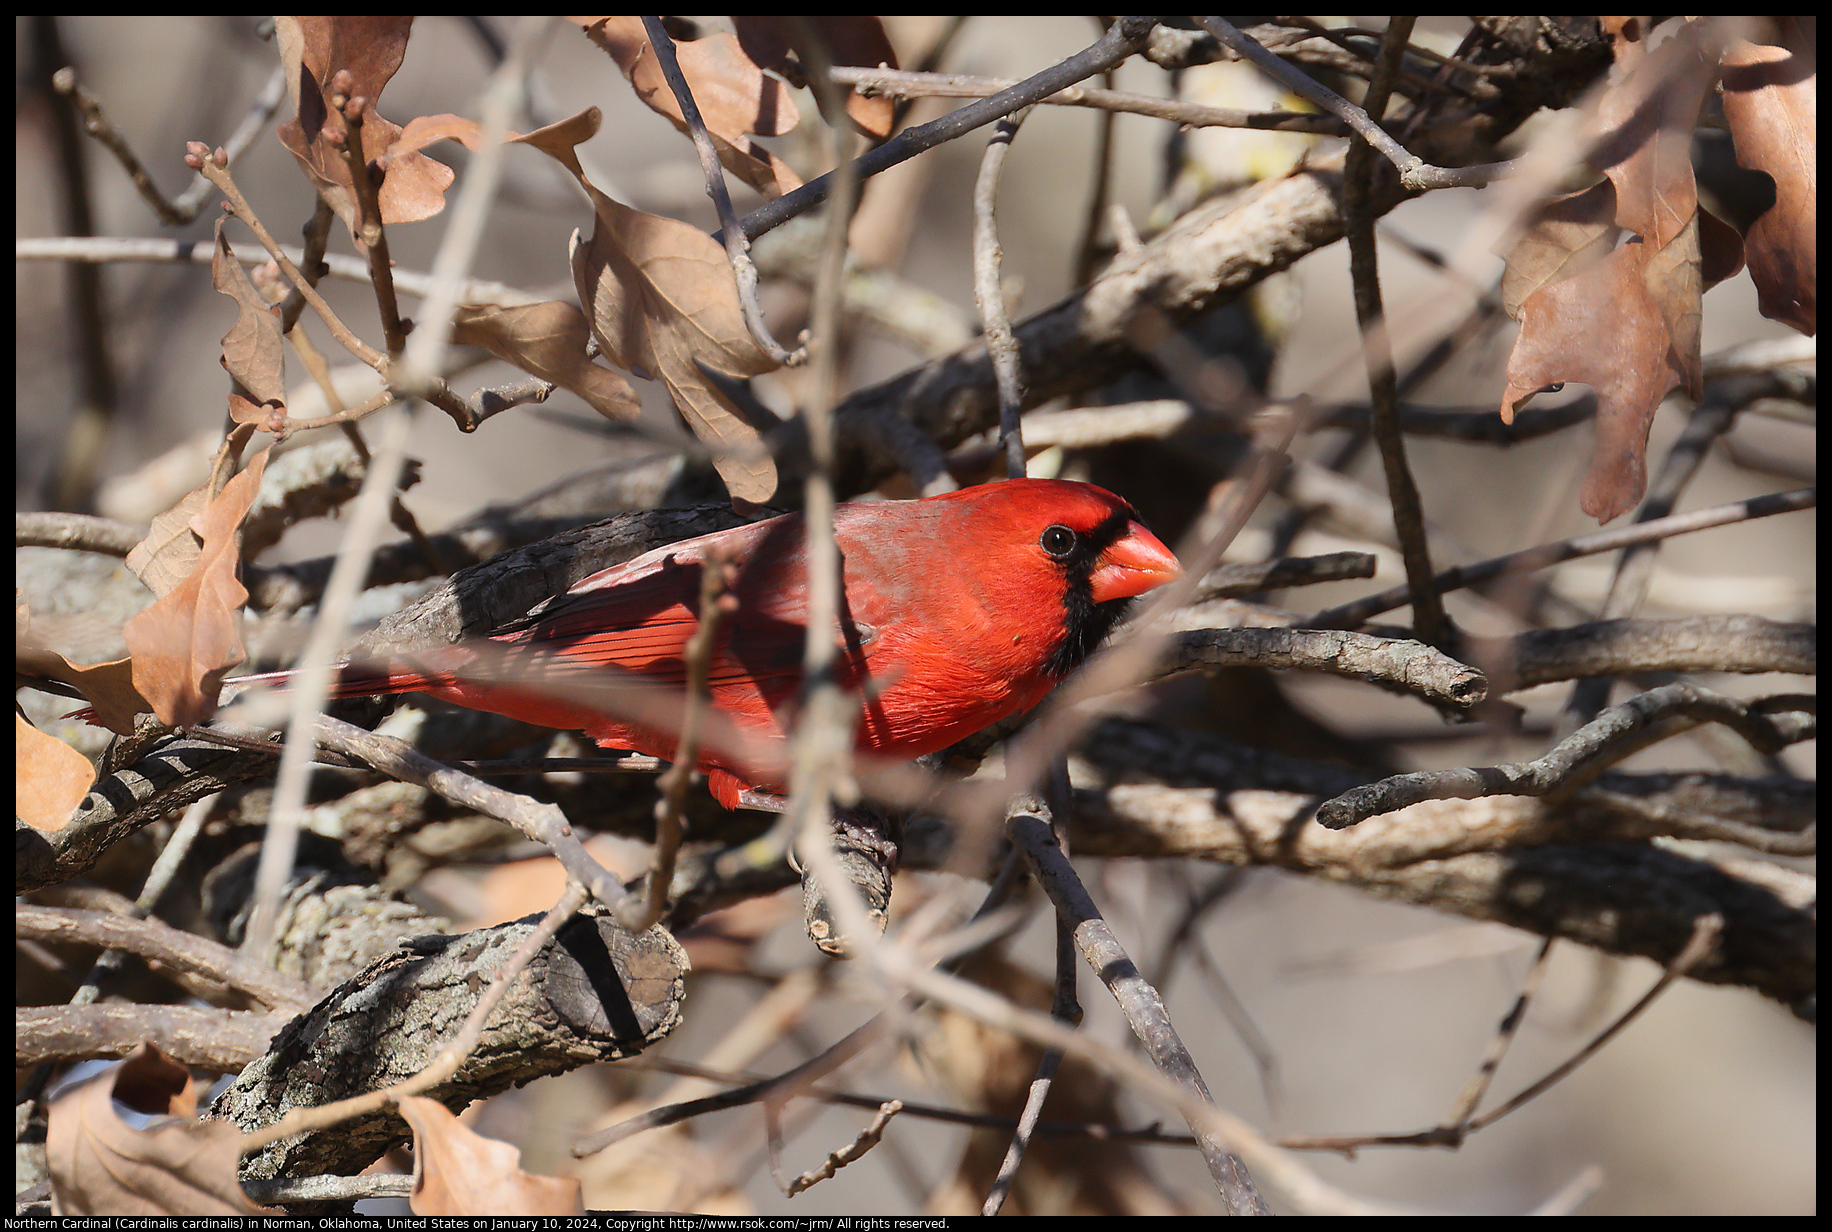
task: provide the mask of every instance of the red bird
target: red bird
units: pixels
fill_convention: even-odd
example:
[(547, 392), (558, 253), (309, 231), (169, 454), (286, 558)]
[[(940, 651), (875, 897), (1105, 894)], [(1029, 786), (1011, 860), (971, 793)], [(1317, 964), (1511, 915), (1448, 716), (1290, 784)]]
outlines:
[[(866, 696), (855, 739), (859, 751), (905, 760), (938, 750), (1039, 701), (1100, 644), (1132, 598), (1181, 576), (1177, 560), (1119, 497), (1090, 484), (1057, 480), (1015, 479), (917, 500), (841, 503), (833, 520), (842, 561), (841, 644), (834, 670), (840, 686)], [(710, 707), (727, 721), (712, 724), (697, 756), (716, 800), (734, 809), (744, 788), (786, 791), (788, 742), (802, 688), (807, 598), (806, 544), (802, 515), (791, 514), (661, 547), (589, 577), (475, 643), (447, 646), (378, 664), (345, 666), (332, 696), (420, 693), (542, 726), (583, 731), (601, 746), (673, 758), (674, 723), (632, 719), (631, 680), (680, 689), (686, 681), (685, 646), (698, 624), (702, 565), (715, 549), (733, 562), (732, 610), (720, 620), (709, 670)], [(615, 712), (591, 705), (592, 690), (622, 690)], [(273, 673), (245, 681), (282, 681), (291, 673)]]

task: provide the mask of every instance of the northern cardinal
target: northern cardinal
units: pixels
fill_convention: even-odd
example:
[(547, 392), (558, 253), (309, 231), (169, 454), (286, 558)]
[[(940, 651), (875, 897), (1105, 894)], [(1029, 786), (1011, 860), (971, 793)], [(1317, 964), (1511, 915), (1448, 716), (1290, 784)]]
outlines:
[[(834, 520), (843, 580), (836, 679), (864, 697), (855, 746), (860, 750), (899, 761), (931, 753), (1035, 703), (1094, 650), (1124, 611), (1127, 600), (1181, 576), (1177, 560), (1121, 499), (1094, 485), (1059, 480), (1015, 479), (917, 500), (840, 504)], [(732, 561), (731, 608), (718, 627), (709, 673), (710, 707), (729, 722), (713, 725), (697, 755), (712, 795), (731, 809), (746, 786), (781, 793), (787, 781), (788, 740), (802, 687), (807, 597), (806, 544), (802, 515), (790, 514), (668, 545), (593, 575), (473, 644), (451, 645), (381, 663), (345, 665), (331, 687), (333, 697), (420, 693), (542, 726), (583, 731), (601, 746), (673, 758), (676, 747), (675, 724), (632, 719), (627, 686), (615, 713), (592, 705), (590, 692), (636, 681), (681, 688), (687, 679), (683, 651), (698, 622), (702, 567), (711, 553)], [(233, 682), (283, 682), (291, 673), (277, 672)]]

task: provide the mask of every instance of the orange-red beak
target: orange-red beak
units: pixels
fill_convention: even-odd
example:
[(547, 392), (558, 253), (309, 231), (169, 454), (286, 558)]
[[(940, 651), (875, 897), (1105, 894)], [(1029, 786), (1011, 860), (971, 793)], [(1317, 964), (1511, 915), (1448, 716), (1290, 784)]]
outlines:
[(1097, 560), (1090, 578), (1092, 598), (1097, 603), (1137, 596), (1179, 578), (1183, 571), (1174, 554), (1154, 535), (1137, 521), (1129, 522), (1126, 533), (1107, 548)]

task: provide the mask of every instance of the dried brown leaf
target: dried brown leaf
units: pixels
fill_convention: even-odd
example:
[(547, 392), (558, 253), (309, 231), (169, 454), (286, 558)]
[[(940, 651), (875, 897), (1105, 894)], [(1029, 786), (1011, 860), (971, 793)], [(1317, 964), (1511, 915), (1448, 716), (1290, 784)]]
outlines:
[(571, 246), (574, 276), (582, 301), (590, 305), (593, 330), (611, 360), (662, 380), (695, 435), (714, 451), (714, 465), (736, 499), (760, 505), (773, 495), (777, 480), (775, 465), (764, 450), (758, 433), (700, 370), (700, 364), (728, 376), (752, 375), (775, 366), (750, 339), (738, 312), (735, 282), (722, 252), (705, 234), (686, 224), (634, 211), (598, 194), (598, 224), (590, 241), (582, 242), (576, 232)]
[(1568, 380), (1586, 383), (1596, 391), (1598, 402), (1595, 452), (1581, 492), (1580, 507), (1603, 523), (1631, 509), (1646, 491), (1645, 445), (1654, 410), (1669, 390), (1684, 383), (1684, 374), (1670, 346), (1666, 320), (1650, 293), (1644, 268), (1646, 244), (1627, 243), (1579, 274), (1543, 286), (1524, 302), (1522, 326), (1508, 365), (1502, 415), (1511, 420), (1514, 409), (1539, 389)]
[(574, 392), (609, 420), (628, 421), (641, 413), (640, 399), (622, 375), (593, 363), (585, 353), (591, 330), (580, 308), (562, 300), (524, 306), (458, 305), (453, 314), (453, 342), (484, 348), (517, 368)]
[[(793, 129), (800, 117), (786, 84), (766, 74), (747, 56), (734, 35), (721, 33), (688, 42), (676, 42), (678, 62), (720, 158), (720, 163), (769, 199), (799, 187), (802, 181), (770, 151), (750, 140), (748, 134), (778, 136)], [(639, 16), (575, 17), (589, 38), (612, 57), (645, 104), (686, 133), (685, 117), (655, 58)]]
[[(379, 161), (385, 168), (441, 140), (456, 140), (474, 152), (479, 148), (481, 125), (469, 118), (449, 113), (415, 117), (402, 127)], [(504, 139), (513, 139), (516, 135), (510, 130)]]
[(1648, 48), (1644, 18), (1616, 21), (1614, 49), (1619, 76), (1600, 98), (1597, 119), (1603, 136), (1589, 158), (1616, 186), (1616, 223), (1640, 236), (1648, 248), (1643, 265), (1650, 278), (1649, 289), (1666, 322), (1692, 397), (1703, 396), (1698, 324), (1703, 290), (1696, 219), (1699, 201), (1691, 158), (1692, 137), (1703, 102), (1715, 83), (1716, 23), (1703, 20), (1684, 21), (1658, 47)]
[(170, 509), (153, 518), (147, 537), (129, 552), (123, 563), (158, 596), (165, 596), (184, 581), (194, 570), (198, 556), (198, 539), (191, 527), (192, 519), (206, 507), (210, 499), (208, 482), (190, 492)]
[(90, 704), (93, 720), (120, 734), (131, 734), (138, 714), (152, 713), (152, 708), (133, 685), (131, 657), (97, 664), (80, 664), (53, 650), (21, 640), (16, 646), (16, 671), (23, 676), (62, 681), (77, 687)]
[[(364, 98), (362, 154), (371, 163), (383, 158), (402, 130), (376, 112), (376, 100), (403, 60), (412, 24), (412, 17), (348, 15), (344, 16), (280, 16), (275, 19), (276, 35), (297, 115), (280, 126), (279, 137), (360, 244), (353, 187), (340, 145), (345, 121), (330, 111), (330, 80), (340, 70), (349, 70), (354, 80), (353, 97)], [(416, 151), (388, 161), (378, 195), (381, 219), (387, 225), (423, 220), (439, 212), (455, 176), (450, 168)]]
[(218, 218), (212, 268), (214, 289), (232, 299), (238, 307), (237, 319), (222, 339), (221, 364), (256, 404), (285, 409), (284, 346), (280, 320), (232, 254), (224, 230), (226, 219)]
[[(1566, 381), (1589, 383), (1598, 394), (1596, 451), (1580, 497), (1583, 509), (1604, 522), (1632, 508), (1645, 492), (1645, 444), (1658, 403), (1677, 384), (1702, 397), (1701, 297), (1708, 280), (1728, 275), (1740, 259), (1714, 218), (1701, 222), (1691, 158), (1691, 136), (1704, 99), (1714, 84), (1718, 25), (1710, 20), (1683, 20), (1659, 46), (1649, 49), (1645, 17), (1600, 18), (1614, 40), (1617, 72), (1597, 104), (1598, 139), (1589, 158), (1607, 182), (1547, 204), (1509, 257), (1503, 301), (1523, 322), (1509, 365), (1502, 409), (1504, 420), (1538, 388)], [(1710, 238), (1709, 269), (1700, 231)], [(1632, 233), (1628, 243), (1616, 244), (1622, 230)]]
[(1775, 181), (1776, 203), (1756, 219), (1745, 238), (1747, 258), (1763, 315), (1813, 336), (1816, 332), (1816, 63), (1810, 42), (1796, 49), (1738, 41), (1730, 46), (1723, 57), (1723, 106), (1741, 166), (1768, 174)]
[[(243, 1134), (229, 1121), (195, 1121), (196, 1092), (187, 1071), (144, 1044), (116, 1066), (63, 1092), (49, 1107), (46, 1140), (47, 1167), (51, 1175), (53, 1212), (59, 1215), (156, 1216), (238, 1216), (279, 1214), (246, 1199), (236, 1178)], [(136, 1129), (123, 1122), (113, 1109), (114, 1098), (144, 1112), (183, 1118)]]
[(51, 832), (62, 830), (96, 778), (95, 769), (86, 757), (66, 743), (40, 730), (16, 713), (16, 819), (37, 830)]
[(512, 1145), (479, 1136), (464, 1126), (439, 1102), (418, 1096), (401, 1100), (398, 1111), (414, 1131), (415, 1184), (409, 1205), (415, 1214), (426, 1216), (563, 1216), (584, 1214), (580, 1183), (576, 1178), (547, 1177), (528, 1173), (520, 1169), (521, 1151)]
[(240, 611), (248, 596), (239, 579), (239, 529), (254, 501), (270, 450), (257, 454), (189, 524), (198, 539), (197, 560), (184, 580), (124, 625), (123, 636), (133, 660), (133, 683), (161, 721), (176, 727), (200, 723), (214, 713), (219, 686), (226, 672), (247, 659), (240, 635)]
[(1712, 26), (1703, 21), (1683, 21), (1670, 37), (1651, 50), (1646, 41), (1645, 18), (1619, 23), (1613, 46), (1617, 75), (1599, 99), (1597, 121), (1602, 136), (1587, 160), (1617, 186), (1617, 223), (1643, 237), (1655, 249), (1663, 247), (1683, 230), (1697, 209), (1696, 183), (1691, 160), (1692, 135), (1704, 100), (1715, 82), (1715, 70), (1705, 52)]
[[(574, 175), (593, 202), (597, 221), (590, 242), (572, 241), (572, 264), (584, 314), (559, 300), (525, 308), (461, 308), (454, 316), (455, 340), (484, 348), (525, 370), (576, 392), (607, 417), (625, 419), (638, 413), (638, 399), (621, 377), (586, 359), (584, 330), (588, 327), (611, 363), (665, 384), (695, 435), (713, 451), (715, 465), (735, 498), (760, 505), (774, 493), (778, 475), (758, 433), (701, 369), (733, 378), (757, 374), (777, 366), (754, 342), (745, 324), (727, 254), (713, 239), (690, 224), (628, 208), (601, 193), (587, 179), (573, 147), (597, 134), (602, 115), (594, 107), (529, 134), (508, 134), (505, 140), (538, 148)], [(475, 123), (456, 116), (437, 116), (403, 134), (403, 143), (453, 139), (474, 147), (479, 131)]]
[[(834, 65), (868, 68), (898, 68), (897, 57), (879, 16), (836, 14), (807, 17), (825, 40), (828, 54)], [(799, 64), (791, 68), (794, 50), (789, 17), (732, 14), (732, 21), (741, 47), (752, 61), (766, 70), (800, 72)], [(887, 96), (864, 96), (849, 86), (844, 86), (845, 105), (851, 118), (862, 131), (880, 140), (890, 135), (896, 103)]]
[(1510, 316), (1518, 319), (1527, 298), (1544, 285), (1588, 268), (1612, 252), (1622, 231), (1614, 222), (1615, 194), (1613, 185), (1606, 179), (1588, 189), (1555, 197), (1541, 205), (1507, 256), (1502, 283), (1503, 306)]

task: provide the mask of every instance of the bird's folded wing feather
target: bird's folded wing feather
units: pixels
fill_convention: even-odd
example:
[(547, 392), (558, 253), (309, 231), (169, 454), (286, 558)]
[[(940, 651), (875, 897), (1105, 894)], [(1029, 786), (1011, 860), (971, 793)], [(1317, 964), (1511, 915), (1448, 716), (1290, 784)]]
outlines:
[[(686, 646), (698, 625), (699, 564), (679, 561), (611, 584), (576, 589), (490, 635), (504, 650), (505, 661), (519, 677), (582, 674), (609, 668), (632, 672), (658, 684), (684, 684)], [(799, 613), (805, 609), (800, 588), (771, 590), (767, 602), (740, 587), (738, 611), (725, 615), (717, 649), (708, 668), (712, 687), (753, 680), (765, 689), (800, 679), (805, 647), (805, 626)]]

